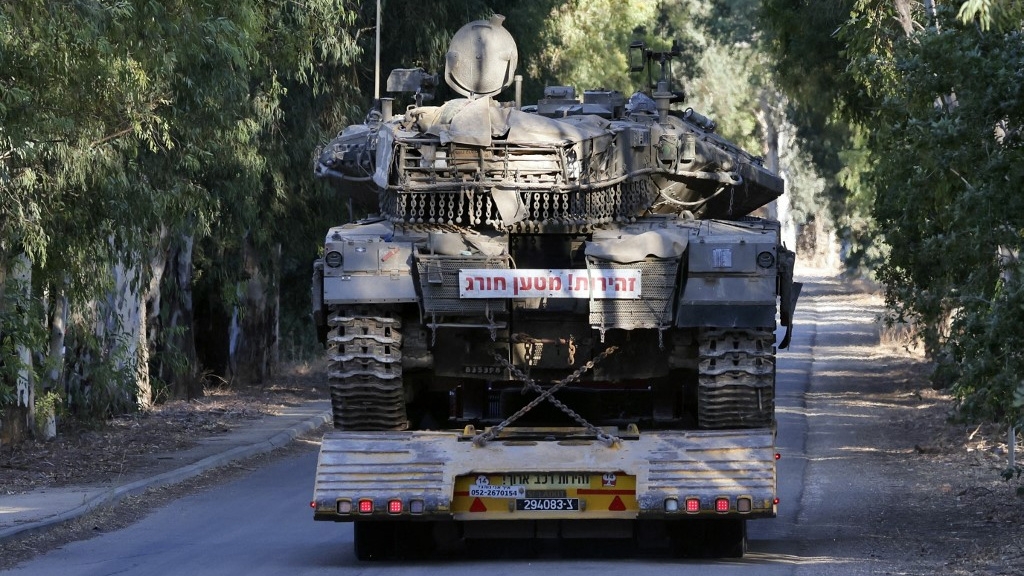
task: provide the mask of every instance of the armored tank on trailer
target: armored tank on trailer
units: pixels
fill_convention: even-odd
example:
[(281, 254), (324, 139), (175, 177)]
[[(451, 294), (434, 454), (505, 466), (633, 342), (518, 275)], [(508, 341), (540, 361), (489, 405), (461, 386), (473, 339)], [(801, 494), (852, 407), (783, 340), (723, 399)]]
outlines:
[[(783, 182), (753, 156), (715, 134), (714, 122), (694, 111), (673, 106), (683, 98), (671, 85), (671, 61), (679, 53), (631, 45), (633, 69), (658, 75), (657, 83), (628, 97), (619, 92), (551, 86), (534, 106), (518, 102), (517, 48), (500, 15), (463, 26), (450, 42), (443, 79), (461, 98), (428, 106), (437, 78), (421, 70), (395, 70), (386, 82), (389, 93), (412, 93), (415, 103), (396, 115), (389, 99), (381, 99), (362, 124), (347, 127), (322, 150), (315, 172), (350, 194), (374, 195), (380, 214), (329, 229), (322, 258), (314, 264), (313, 313), (328, 359), (335, 432), (324, 439), (313, 502), (316, 520), (356, 521), (356, 553), (361, 559), (389, 556), (405, 532), (452, 521), (460, 538), (486, 536), (491, 523), (470, 526), (472, 519), (504, 520), (537, 537), (543, 522), (556, 522), (563, 538), (582, 517), (635, 523), (649, 519), (678, 536), (674, 518), (714, 518), (677, 539), (689, 546), (702, 541), (724, 555), (742, 554), (745, 519), (775, 516), (774, 414), (776, 349), (787, 347), (799, 285), (792, 281), (795, 254), (780, 244), (780, 223), (751, 215), (783, 193)], [(655, 452), (702, 452), (672, 470), (655, 473)], [(787, 329), (776, 347), (776, 319)], [(515, 84), (514, 101), (497, 98)], [(728, 460), (744, 462), (742, 478)], [(611, 497), (609, 486), (629, 487)]]

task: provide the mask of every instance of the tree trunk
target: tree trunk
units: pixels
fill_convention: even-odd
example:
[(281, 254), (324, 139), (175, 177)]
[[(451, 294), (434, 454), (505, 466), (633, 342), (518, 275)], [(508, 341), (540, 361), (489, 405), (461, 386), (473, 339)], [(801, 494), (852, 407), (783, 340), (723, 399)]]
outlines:
[(45, 388), (51, 390), (58, 390), (61, 385), (61, 375), (63, 370), (65, 358), (65, 345), (68, 316), (68, 301), (63, 287), (55, 291), (51, 300), (52, 308), (50, 319), (50, 336), (46, 363), (47, 369)]
[(125, 390), (134, 390), (134, 401), (140, 407), (149, 407), (151, 403), (147, 372), (144, 362), (145, 356), (142, 351), (146, 347), (144, 308), (141, 292), (141, 278), (137, 267), (126, 268), (120, 261), (113, 268), (115, 284), (107, 302), (108, 313), (107, 339), (116, 359), (115, 369), (120, 371), (130, 367), (132, 382), (126, 382)]
[(244, 260), (249, 279), (237, 286), (239, 303), (233, 311), (229, 336), (230, 342), (229, 370), (231, 379), (245, 384), (262, 383), (272, 374), (276, 363), (278, 308), (276, 274), (268, 274), (259, 268), (256, 250), (246, 237)]
[[(914, 23), (912, 15), (912, 9), (909, 0), (895, 0), (894, 4), (897, 14), (897, 19), (906, 36), (910, 36), (914, 30)], [(927, 6), (928, 0), (924, 0)]]
[(167, 261), (168, 267), (165, 280), (167, 284), (167, 319), (164, 325), (165, 345), (164, 358), (161, 362), (161, 378), (169, 384), (171, 397), (181, 399), (191, 399), (201, 397), (203, 393), (202, 383), (198, 376), (198, 363), (194, 332), (194, 314), (192, 294), (192, 256), (194, 240), (192, 236), (181, 236), (170, 245)]
[[(15, 404), (6, 408), (3, 415), (2, 430), (0, 434), (4, 443), (17, 443), (24, 440), (27, 430), (33, 430), (35, 401), (34, 387), (32, 375), (32, 361), (31, 350), (25, 342), (15, 342), (15, 352), (18, 368), (15, 379)], [(7, 286), (6, 282), (10, 281), (19, 299), (27, 299), (31, 297), (31, 283), (32, 265), (26, 254), (20, 254), (12, 260), (10, 269), (4, 272), (4, 282), (0, 284), (0, 296), (4, 296), (2, 287)], [(30, 321), (26, 312), (21, 320), (26, 323)]]
[(154, 359), (161, 359), (161, 352), (162, 321), (161, 314), (161, 289), (168, 260), (168, 240), (169, 234), (166, 226), (161, 226), (156, 235), (153, 252), (150, 261), (150, 270), (149, 283), (146, 290), (145, 301), (144, 331), (142, 335), (146, 343), (145, 347), (142, 351), (143, 357), (140, 361), (145, 377), (145, 386), (149, 391), (149, 398), (153, 399), (151, 375), (156, 374), (158, 378), (162, 377), (160, 365), (151, 365)]
[[(777, 110), (771, 103), (782, 100), (779, 96), (764, 88), (761, 92), (756, 116), (760, 126), (763, 137), (763, 154), (765, 167), (780, 177), (784, 177), (780, 164), (780, 151), (782, 143), (782, 135), (779, 128), (780, 124), (781, 110)], [(783, 244), (794, 250), (796, 246), (796, 227), (792, 217), (790, 195), (784, 194), (767, 206), (768, 218), (779, 221), (781, 225), (781, 237)]]
[(150, 284), (146, 285), (142, 301), (141, 329), (139, 335), (139, 398), (144, 394), (149, 402), (144, 405), (139, 401), (139, 406), (147, 408), (153, 405), (154, 396), (151, 375), (154, 368), (150, 364), (153, 359), (159, 357), (158, 344), (160, 340), (160, 287), (164, 277), (164, 271), (167, 267), (167, 228), (162, 225), (155, 238), (154, 248), (150, 262)]

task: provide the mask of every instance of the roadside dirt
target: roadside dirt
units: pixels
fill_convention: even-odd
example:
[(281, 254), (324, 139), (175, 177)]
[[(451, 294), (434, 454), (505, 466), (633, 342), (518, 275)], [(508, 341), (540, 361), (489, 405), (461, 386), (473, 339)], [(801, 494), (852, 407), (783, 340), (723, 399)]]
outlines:
[(176, 464), (166, 454), (194, 446), (199, 440), (222, 434), (247, 423), (286, 408), (301, 400), (327, 398), (326, 388), (320, 387), (314, 369), (302, 366), (290, 368), (271, 383), (260, 386), (221, 386), (208, 388), (203, 397), (190, 401), (171, 401), (146, 411), (120, 416), (99, 424), (88, 425), (65, 418), (60, 420), (57, 438), (51, 441), (30, 440), (14, 445), (0, 446), (0, 496), (28, 492), (42, 488), (75, 485), (100, 485), (164, 471)]
[(870, 522), (881, 565), (886, 566), (885, 556), (904, 559), (910, 566), (887, 569), (884, 574), (1018, 575), (1024, 573), (1024, 499), (1016, 494), (1021, 480), (1004, 481), (1000, 474), (1007, 466), (1007, 430), (956, 422), (952, 417), (952, 398), (930, 388), (925, 376), (928, 368), (919, 358), (894, 357), (887, 365), (885, 377), (894, 379), (892, 391), (858, 398), (860, 402), (875, 403), (896, 417), (880, 422), (875, 448), (882, 452), (863, 459), (880, 467), (878, 475), (888, 481), (888, 494), (880, 495), (877, 502), (867, 502), (864, 520)]

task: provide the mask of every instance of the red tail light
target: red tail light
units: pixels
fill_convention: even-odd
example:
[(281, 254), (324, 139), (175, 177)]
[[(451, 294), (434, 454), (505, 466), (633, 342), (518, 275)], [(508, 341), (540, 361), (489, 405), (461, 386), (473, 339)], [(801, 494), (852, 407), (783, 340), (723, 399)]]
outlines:
[(717, 512), (728, 512), (730, 508), (730, 503), (728, 498), (718, 498), (715, 502), (715, 507)]
[(689, 498), (685, 500), (686, 512), (691, 513), (696, 513), (700, 511), (700, 503), (699, 499), (695, 498)]
[(360, 513), (367, 514), (373, 511), (373, 501), (368, 499), (364, 499), (359, 501), (358, 508)]
[(401, 500), (397, 499), (389, 500), (388, 507), (388, 512), (391, 514), (398, 514), (402, 512), (403, 508), (403, 504)]

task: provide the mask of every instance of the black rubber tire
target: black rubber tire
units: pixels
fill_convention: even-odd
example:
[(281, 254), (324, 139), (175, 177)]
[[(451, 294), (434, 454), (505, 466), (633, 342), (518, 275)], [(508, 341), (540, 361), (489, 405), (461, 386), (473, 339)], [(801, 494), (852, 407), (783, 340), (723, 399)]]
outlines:
[(667, 526), (667, 530), (671, 555), (676, 558), (702, 558), (707, 555), (706, 534), (706, 523), (702, 521), (692, 520), (671, 521)]
[(435, 523), (430, 521), (402, 521), (397, 523), (395, 528), (396, 558), (403, 560), (424, 560), (433, 556), (437, 550), (434, 528)]
[(395, 558), (396, 542), (396, 523), (390, 522), (364, 521), (358, 521), (353, 524), (354, 540), (354, 552), (359, 561), (380, 561)]
[(714, 558), (742, 558), (746, 552), (747, 546), (746, 519), (730, 519), (728, 520), (709, 520), (707, 528), (707, 540), (708, 550)]
[(704, 519), (702, 520), (680, 521), (671, 523), (668, 532), (672, 555), (678, 558), (743, 558), (747, 548), (746, 527), (746, 519)]

